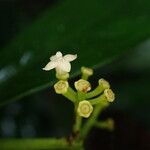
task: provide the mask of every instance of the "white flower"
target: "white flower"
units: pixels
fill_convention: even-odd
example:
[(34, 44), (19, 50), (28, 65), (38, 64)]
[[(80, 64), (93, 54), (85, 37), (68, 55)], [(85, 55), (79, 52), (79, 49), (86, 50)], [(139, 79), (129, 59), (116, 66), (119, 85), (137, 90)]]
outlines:
[(70, 62), (76, 59), (77, 57), (77, 55), (74, 55), (68, 54), (64, 56), (63, 56), (61, 52), (57, 51), (59, 52), (55, 53), (57, 54), (50, 57), (50, 61), (43, 69), (43, 70), (48, 71), (55, 68), (57, 73), (59, 74), (63, 74), (67, 72), (70, 72), (71, 68), (71, 66)]

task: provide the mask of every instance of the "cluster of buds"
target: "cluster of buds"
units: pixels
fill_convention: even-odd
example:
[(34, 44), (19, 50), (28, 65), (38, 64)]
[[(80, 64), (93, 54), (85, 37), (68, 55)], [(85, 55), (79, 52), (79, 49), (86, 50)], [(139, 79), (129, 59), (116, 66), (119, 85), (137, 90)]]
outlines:
[(105, 107), (109, 105), (109, 103), (114, 101), (115, 97), (114, 93), (113, 92), (110, 88), (110, 84), (105, 79), (101, 79), (98, 81), (98, 85), (95, 89), (91, 91), (91, 85), (89, 81), (88, 80), (89, 77), (93, 75), (93, 70), (89, 68), (85, 67), (81, 67), (81, 72), (82, 74), (81, 79), (80, 79), (74, 83), (74, 87), (76, 90), (76, 91), (70, 87), (69, 82), (68, 84), (69, 73), (71, 69), (71, 67), (70, 62), (76, 59), (77, 57), (77, 55), (71, 55), (69, 54), (64, 56), (63, 57), (61, 52), (57, 52), (55, 56), (50, 57), (50, 61), (43, 69), (47, 71), (48, 70), (50, 70), (54, 68), (56, 69), (56, 78), (60, 80), (54, 85), (54, 88), (57, 94), (61, 94), (68, 98), (70, 100), (75, 104), (75, 108), (78, 115), (82, 117), (87, 118), (92, 114), (95, 105), (101, 105)]

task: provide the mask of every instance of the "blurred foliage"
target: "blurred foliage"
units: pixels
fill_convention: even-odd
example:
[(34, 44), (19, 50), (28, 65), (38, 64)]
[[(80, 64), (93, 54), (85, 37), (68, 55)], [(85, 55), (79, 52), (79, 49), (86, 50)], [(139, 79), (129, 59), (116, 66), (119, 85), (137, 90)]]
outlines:
[(142, 126), (142, 123), (144, 123), (144, 126), (148, 128), (150, 127), (150, 111), (149, 107), (150, 105), (149, 96), (149, 92), (150, 78), (149, 80), (150, 72), (150, 41), (149, 39), (144, 42), (138, 46), (131, 52), (122, 57), (118, 60), (116, 60), (105, 68), (104, 67), (101, 71), (101, 68), (99, 74), (103, 74), (104, 78), (105, 76), (109, 78), (109, 80), (112, 80), (113, 89), (115, 89), (116, 97), (117, 97), (116, 102), (112, 107), (126, 112), (138, 122), (138, 124)]
[(0, 18), (1, 22), (0, 29), (1, 36), (0, 37), (0, 47), (4, 47), (14, 36), (22, 30), (34, 20), (37, 18), (40, 13), (48, 7), (50, 7), (49, 8), (53, 6), (54, 2), (56, 3), (59, 0), (45, 0), (41, 2), (41, 0), (2, 0), (0, 2)]
[(79, 67), (82, 65), (93, 67), (100, 67), (136, 45), (140, 42), (149, 37), (150, 33), (149, 26), (150, 25), (149, 16), (150, 12), (149, 7), (150, 2), (147, 0), (142, 0), (121, 1), (117, 0), (113, 1), (101, 0), (96, 0), (92, 1), (88, 0), (79, 1), (75, 0), (64, 0), (46, 11), (40, 15), (38, 19), (29, 25), (6, 46), (0, 51), (0, 98), (1, 104), (5, 104), (11, 101), (13, 101), (31, 93), (38, 91), (51, 85), (54, 81), (54, 75), (50, 73), (50, 76), (40, 69), (47, 63), (50, 55), (54, 54), (58, 49), (66, 53), (77, 53), (79, 57), (77, 61), (73, 65), (72, 76), (79, 74)]

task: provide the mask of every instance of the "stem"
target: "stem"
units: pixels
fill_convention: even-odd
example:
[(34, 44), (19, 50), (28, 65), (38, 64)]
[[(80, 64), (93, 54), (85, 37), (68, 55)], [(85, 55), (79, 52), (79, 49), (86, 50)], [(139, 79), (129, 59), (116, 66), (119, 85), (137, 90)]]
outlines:
[(55, 149), (59, 150), (59, 149), (61, 150), (65, 149), (63, 150), (78, 150), (82, 148), (82, 144), (81, 142), (75, 143), (72, 144), (74, 145), (69, 145), (69, 144), (65, 138), (59, 139), (54, 139), (48, 138), (46, 139), (4, 139), (0, 140), (0, 148), (4, 150), (9, 150), (7, 149), (11, 150), (15, 149), (16, 150), (34, 150), (32, 149), (40, 150), (42, 149), (57, 150)]
[(78, 115), (77, 110), (78, 105), (81, 100), (84, 100), (85, 94), (86, 93), (78, 91), (77, 94), (77, 99), (75, 105), (75, 118), (76, 116), (74, 127), (73, 125), (73, 129), (74, 133), (80, 132), (80, 130), (82, 123), (82, 117)]
[(70, 87), (69, 87), (67, 92), (64, 94), (63, 95), (74, 103), (75, 102), (76, 102), (77, 97), (76, 99), (77, 95), (76, 92)]
[(85, 95), (86, 93), (79, 91), (77, 92), (78, 96), (78, 102), (80, 102), (80, 101), (85, 99)]
[(88, 80), (89, 76), (86, 74), (82, 74), (82, 77), (81, 78), (85, 80)]
[(92, 116), (89, 118), (85, 124), (82, 129), (81, 135), (83, 138), (87, 138), (86, 137), (90, 130), (94, 125), (96, 120), (97, 120), (98, 115), (102, 112), (103, 109), (109, 106), (109, 105), (108, 101), (106, 105), (106, 101), (104, 104), (104, 101), (102, 102), (98, 105), (95, 106)]
[(75, 98), (77, 95), (77, 94), (69, 85), (69, 88), (68, 89), (71, 94), (74, 95)]
[(99, 86), (92, 91), (87, 93), (86, 95), (86, 99), (88, 99), (96, 96), (100, 94), (104, 91), (104, 88), (103, 87), (99, 85)]
[(104, 103), (102, 104), (108, 103), (105, 95), (103, 93), (102, 95), (94, 99), (89, 100), (89, 102), (93, 105), (100, 104)]
[(79, 132), (81, 127), (82, 121), (82, 117), (77, 114), (76, 113), (76, 118), (74, 127), (73, 128), (74, 133), (75, 133)]

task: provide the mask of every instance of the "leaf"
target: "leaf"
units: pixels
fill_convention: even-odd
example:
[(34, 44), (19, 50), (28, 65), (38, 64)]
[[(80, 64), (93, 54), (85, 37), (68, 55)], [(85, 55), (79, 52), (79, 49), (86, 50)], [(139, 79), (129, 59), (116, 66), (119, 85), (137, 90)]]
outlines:
[(149, 129), (150, 125), (150, 110), (149, 108), (150, 104), (149, 97), (149, 93), (150, 77), (149, 79), (150, 73), (150, 40), (147, 40), (137, 47), (136, 50), (131, 53), (124, 58), (118, 63), (113, 65), (112, 67), (116, 69), (112, 69), (111, 76), (118, 81), (114, 83), (116, 89), (115, 89), (117, 97), (116, 102), (114, 106), (124, 111), (129, 113), (135, 120), (140, 121), (143, 125)]
[(150, 1), (146, 0), (136, 1), (137, 0), (124, 1), (114, 0), (116, 1), (98, 0), (93, 0), (92, 2), (89, 0), (65, 0), (56, 6), (42, 14), (39, 18), (14, 38), (10, 44), (0, 51), (0, 101), (1, 105), (9, 103), (27, 95), (43, 89), (52, 85), (55, 81), (54, 74), (45, 72), (41, 69), (49, 60), (50, 55), (55, 54), (56, 51), (61, 50), (64, 54), (71, 53), (78, 53), (78, 60), (72, 63), (72, 70), (71, 75), (72, 77), (79, 74), (79, 70), (82, 65), (92, 67), (99, 67), (114, 59), (128, 50), (131, 49), (139, 43), (150, 36), (150, 32), (149, 28), (150, 24), (150, 8), (149, 10)]

